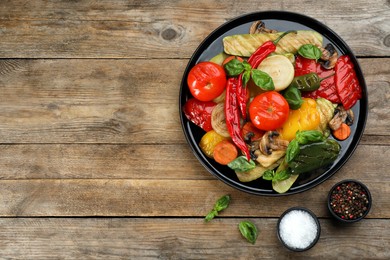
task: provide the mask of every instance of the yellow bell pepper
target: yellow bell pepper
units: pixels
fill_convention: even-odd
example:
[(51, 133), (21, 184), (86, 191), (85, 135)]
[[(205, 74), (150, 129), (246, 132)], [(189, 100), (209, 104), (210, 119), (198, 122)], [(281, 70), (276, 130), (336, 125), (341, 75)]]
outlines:
[(218, 134), (215, 130), (211, 130), (204, 134), (200, 141), (199, 145), (201, 149), (206, 156), (210, 158), (213, 158), (213, 153), (216, 145), (220, 142), (224, 140), (228, 140), (229, 138), (223, 136)]
[(290, 110), (288, 119), (278, 131), (280, 134), (280, 138), (286, 140), (290, 141), (294, 139), (297, 131), (310, 130), (314, 130), (318, 129), (320, 122), (320, 115), (317, 109), (317, 105), (315, 100), (310, 98), (303, 98), (303, 102), (300, 108), (296, 110)]

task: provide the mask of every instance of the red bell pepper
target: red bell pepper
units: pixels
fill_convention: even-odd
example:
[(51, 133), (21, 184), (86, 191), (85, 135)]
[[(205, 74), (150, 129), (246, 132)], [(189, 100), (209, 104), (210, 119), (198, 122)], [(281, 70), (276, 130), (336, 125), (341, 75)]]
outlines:
[(211, 130), (212, 130), (211, 119), (211, 115), (212, 111), (216, 105), (217, 104), (211, 101), (201, 101), (194, 98), (190, 98), (185, 104), (183, 107), (183, 111), (188, 120), (189, 120), (207, 132)]
[(348, 110), (353, 107), (358, 100), (362, 97), (362, 90), (358, 80), (355, 72), (353, 63), (348, 55), (344, 55), (339, 57), (336, 63), (335, 68), (335, 83), (338, 95), (344, 108)]
[(317, 73), (320, 78), (323, 78), (320, 85), (320, 88), (312, 92), (302, 92), (302, 96), (316, 99), (320, 97), (324, 98), (334, 103), (340, 103), (340, 99), (338, 95), (335, 83), (333, 74), (335, 73), (333, 69), (325, 69), (318, 63), (314, 60), (305, 58), (301, 56), (296, 57), (295, 72), (295, 76), (299, 76), (307, 74), (313, 72)]

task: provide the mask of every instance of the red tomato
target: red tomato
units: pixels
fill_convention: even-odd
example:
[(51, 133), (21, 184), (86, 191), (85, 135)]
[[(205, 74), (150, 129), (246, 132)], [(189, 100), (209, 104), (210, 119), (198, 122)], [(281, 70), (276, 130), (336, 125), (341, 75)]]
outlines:
[(195, 98), (201, 101), (210, 101), (221, 95), (225, 88), (226, 82), (226, 74), (222, 66), (212, 62), (200, 62), (191, 69), (187, 78), (187, 82), (191, 93)]
[(212, 111), (216, 105), (217, 104), (211, 101), (204, 102), (206, 101), (200, 101), (194, 98), (190, 98), (185, 104), (183, 107), (183, 111), (188, 120), (189, 120), (200, 127), (207, 132), (211, 130), (212, 130), (211, 119), (211, 115)]
[(286, 100), (282, 95), (275, 91), (269, 91), (255, 97), (250, 104), (249, 110), (250, 118), (252, 122), (258, 129), (267, 131), (276, 129), (282, 126), (287, 119), (289, 114), (289, 106)]

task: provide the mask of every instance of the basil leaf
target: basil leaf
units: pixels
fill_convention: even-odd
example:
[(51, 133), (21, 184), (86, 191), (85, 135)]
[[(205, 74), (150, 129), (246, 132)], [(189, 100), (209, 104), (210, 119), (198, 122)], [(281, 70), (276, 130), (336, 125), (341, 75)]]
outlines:
[(278, 172), (276, 172), (274, 176), (273, 181), (282, 181), (288, 179), (291, 175), (291, 173), (286, 169), (287, 170), (282, 170)]
[(205, 217), (205, 221), (207, 222), (211, 220), (218, 215), (219, 212), (225, 209), (229, 206), (231, 198), (231, 196), (229, 195), (225, 195), (223, 196), (217, 200), (213, 208)]
[(256, 69), (252, 69), (251, 74), (252, 74), (252, 78), (255, 84), (259, 87), (264, 90), (273, 90), (275, 89), (273, 81), (271, 77), (266, 73), (260, 70)]
[(219, 199), (217, 201), (214, 207), (215, 210), (218, 211), (218, 212), (223, 210), (227, 208), (229, 205), (231, 199), (230, 195), (226, 195), (224, 196), (223, 196)]
[(298, 49), (298, 53), (302, 56), (306, 58), (311, 59), (317, 60), (321, 58), (322, 54), (321, 50), (316, 46), (311, 44), (304, 44)]
[(295, 139), (293, 139), (288, 145), (286, 152), (286, 156), (285, 159), (287, 163), (291, 162), (299, 153), (300, 150), (298, 141)]
[(233, 170), (235, 171), (242, 172), (246, 172), (256, 167), (255, 163), (253, 160), (247, 161), (246, 157), (244, 156), (240, 156), (238, 157), (227, 165), (229, 167)]
[(317, 130), (306, 130), (304, 131), (298, 131), (295, 138), (299, 144), (304, 145), (310, 143), (319, 142), (324, 140), (325, 138), (321, 132)]
[(228, 76), (234, 77), (239, 75), (240, 74), (244, 71), (245, 67), (243, 63), (244, 62), (239, 61), (238, 59), (234, 58), (226, 64), (225, 65), (224, 67), (226, 72)]
[(301, 106), (303, 102), (300, 90), (293, 86), (289, 86), (284, 92), (283, 95), (288, 103), (290, 108), (294, 110), (299, 109)]
[(244, 67), (245, 70), (248, 71), (252, 70), (252, 68), (250, 64), (246, 61), (244, 60), (242, 63)]
[(242, 81), (243, 87), (247, 87), (246, 86), (250, 79), (251, 71), (249, 70), (245, 70), (244, 74), (243, 72)]
[(272, 181), (274, 177), (274, 171), (272, 170), (266, 170), (263, 174), (262, 178), (265, 180), (267, 180)]
[(217, 211), (213, 209), (213, 210), (208, 213), (205, 218), (205, 221), (208, 222), (218, 215), (218, 212)]
[(247, 239), (247, 241), (253, 244), (255, 244), (256, 241), (258, 236), (258, 232), (257, 228), (254, 223), (253, 223), (249, 221), (241, 221), (238, 226), (241, 233), (243, 237)]

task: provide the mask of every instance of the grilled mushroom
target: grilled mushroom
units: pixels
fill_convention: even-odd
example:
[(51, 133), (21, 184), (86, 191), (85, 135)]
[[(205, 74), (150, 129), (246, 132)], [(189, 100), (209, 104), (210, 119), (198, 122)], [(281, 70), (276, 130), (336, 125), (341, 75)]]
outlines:
[(286, 150), (289, 142), (285, 140), (278, 138), (279, 134), (278, 132), (274, 131), (267, 131), (262, 137), (259, 144), (259, 148), (261, 153), (265, 155), (270, 155), (275, 150)]
[(352, 125), (354, 119), (354, 115), (352, 110), (351, 109), (347, 110), (345, 110), (343, 106), (339, 105), (335, 110), (334, 116), (333, 117), (328, 124), (331, 130), (336, 130), (340, 127), (342, 123), (345, 123), (349, 125)]
[(322, 55), (319, 62), (325, 69), (330, 69), (334, 67), (337, 61), (338, 55), (337, 51), (332, 44), (330, 44), (330, 43), (326, 45), (325, 48), (320, 48), (322, 52)]
[(278, 31), (266, 28), (265, 25), (265, 23), (259, 20), (259, 21), (254, 21), (250, 28), (249, 32), (250, 34), (267, 33), (277, 33)]

